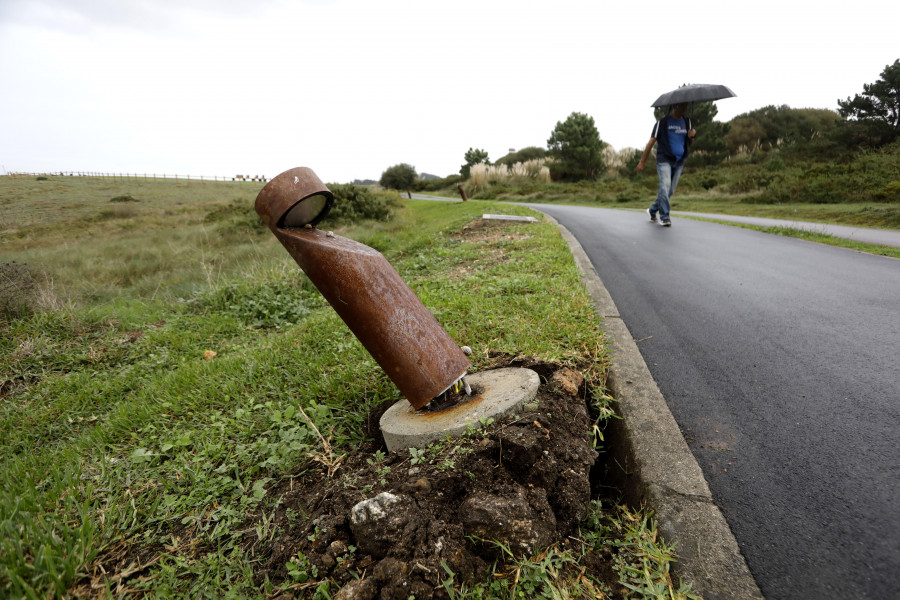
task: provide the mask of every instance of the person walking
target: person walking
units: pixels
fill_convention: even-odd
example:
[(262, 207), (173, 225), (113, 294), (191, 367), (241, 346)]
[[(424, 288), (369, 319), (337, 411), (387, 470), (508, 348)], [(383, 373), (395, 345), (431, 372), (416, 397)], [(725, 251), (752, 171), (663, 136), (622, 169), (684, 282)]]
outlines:
[(650, 221), (666, 227), (671, 226), (670, 209), (670, 199), (674, 194), (692, 141), (697, 132), (692, 127), (690, 118), (685, 116), (687, 102), (673, 105), (670, 113), (662, 118), (655, 124), (649, 141), (637, 166), (637, 172), (643, 172), (646, 161), (654, 145), (658, 143), (656, 157), (659, 180), (657, 199), (647, 211), (650, 217)]

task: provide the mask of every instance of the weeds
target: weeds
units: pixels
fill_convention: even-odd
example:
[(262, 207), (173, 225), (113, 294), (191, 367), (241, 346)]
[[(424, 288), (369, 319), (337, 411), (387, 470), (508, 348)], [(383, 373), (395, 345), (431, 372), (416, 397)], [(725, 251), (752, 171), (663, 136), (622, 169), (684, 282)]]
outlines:
[[(446, 563), (441, 564), (447, 576), (442, 580), (443, 588), (452, 600), (463, 600), (489, 598), (501, 600), (525, 598), (606, 598), (615, 595), (630, 598), (646, 598), (658, 600), (698, 600), (689, 585), (672, 582), (670, 566), (675, 559), (674, 551), (660, 539), (650, 513), (620, 506), (613, 512), (601, 510), (600, 501), (594, 501), (575, 541), (580, 543), (581, 553), (552, 546), (530, 557), (516, 557), (509, 547), (497, 541), (489, 542), (500, 551), (501, 559), (493, 565), (490, 573), (484, 582), (465, 584), (456, 581), (456, 576)], [(612, 583), (587, 576), (582, 562), (589, 553), (607, 553), (612, 554), (618, 589), (611, 589)]]
[(620, 505), (614, 513), (603, 511), (599, 501), (594, 501), (590, 510), (582, 525), (579, 537), (588, 547), (596, 551), (610, 550), (614, 557), (614, 569), (618, 575), (620, 584), (641, 598), (650, 598), (662, 600), (697, 600), (698, 596), (691, 593), (691, 587), (683, 582), (674, 583), (670, 573), (671, 564), (676, 561), (674, 547), (666, 544), (660, 537), (651, 513), (645, 509), (635, 511)]
[(445, 562), (441, 564), (448, 577), (442, 581), (444, 589), (452, 600), (464, 600), (486, 598), (501, 600), (512, 599), (602, 598), (607, 597), (603, 584), (585, 575), (584, 570), (579, 568), (577, 559), (568, 552), (553, 548), (547, 549), (535, 556), (524, 559), (515, 558), (507, 546), (498, 542), (491, 542), (497, 547), (508, 562), (504, 564), (494, 564), (488, 583), (467, 585), (455, 583), (455, 575)]
[(39, 283), (39, 276), (26, 265), (13, 261), (0, 264), (0, 319), (14, 319), (34, 312), (36, 308), (35, 304), (38, 293)]

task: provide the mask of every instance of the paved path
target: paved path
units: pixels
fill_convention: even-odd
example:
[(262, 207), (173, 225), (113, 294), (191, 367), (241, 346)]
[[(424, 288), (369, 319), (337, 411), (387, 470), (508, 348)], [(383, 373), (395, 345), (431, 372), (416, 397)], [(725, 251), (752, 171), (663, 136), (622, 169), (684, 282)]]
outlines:
[(865, 228), (790, 220), (724, 215), (717, 214), (673, 211), (673, 217), (682, 216), (695, 217), (760, 226), (767, 227), (783, 227), (797, 229), (872, 244), (895, 247), (900, 247), (900, 231)]
[(900, 572), (900, 269), (898, 260), (790, 238), (681, 218), (669, 229), (650, 224), (642, 213), (618, 210), (542, 205), (536, 207), (557, 219), (578, 239), (612, 297), (676, 419), (765, 596), (772, 599), (871, 598), (897, 597), (896, 573)]

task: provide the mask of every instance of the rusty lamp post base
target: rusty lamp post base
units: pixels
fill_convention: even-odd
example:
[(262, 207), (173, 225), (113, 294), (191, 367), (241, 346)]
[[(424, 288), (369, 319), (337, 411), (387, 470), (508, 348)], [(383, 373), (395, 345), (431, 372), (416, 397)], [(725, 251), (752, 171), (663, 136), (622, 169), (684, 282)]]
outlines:
[(471, 427), (478, 427), (489, 419), (496, 419), (509, 414), (520, 412), (535, 400), (540, 383), (539, 375), (533, 370), (521, 368), (501, 368), (476, 373), (466, 377), (474, 391), (473, 395), (458, 405), (441, 410), (416, 410), (407, 400), (400, 400), (385, 412), (381, 418), (379, 424), (389, 452), (412, 447), (423, 448), (448, 436), (459, 437)]

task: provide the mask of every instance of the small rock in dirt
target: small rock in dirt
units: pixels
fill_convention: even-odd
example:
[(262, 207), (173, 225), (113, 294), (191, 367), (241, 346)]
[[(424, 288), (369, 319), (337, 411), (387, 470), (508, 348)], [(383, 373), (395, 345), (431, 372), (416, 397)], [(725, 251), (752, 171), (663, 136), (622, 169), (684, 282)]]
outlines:
[(377, 558), (383, 558), (395, 547), (403, 547), (416, 542), (415, 537), (416, 531), (425, 519), (413, 500), (407, 496), (397, 495), (384, 492), (374, 498), (360, 502), (351, 509), (350, 528), (360, 550)]
[(508, 545), (511, 551), (517, 555), (526, 555), (535, 551), (538, 547), (549, 545), (553, 541), (556, 531), (555, 518), (544, 496), (539, 514), (529, 503), (522, 489), (517, 489), (502, 495), (477, 494), (469, 497), (461, 505), (459, 511), (463, 527), (466, 534), (489, 540), (496, 540)]
[(385, 582), (404, 578), (409, 573), (409, 565), (402, 561), (392, 558), (385, 558), (375, 565), (373, 572), (375, 579), (379, 581)]
[(551, 381), (558, 383), (563, 392), (571, 396), (576, 396), (580, 387), (584, 380), (583, 376), (579, 373), (573, 370), (563, 367), (552, 374)]
[(532, 427), (515, 426), (504, 429), (495, 434), (500, 443), (500, 457), (507, 467), (519, 472), (526, 473), (531, 470), (532, 466), (540, 459), (545, 448), (546, 438), (544, 429), (538, 430)]
[(348, 548), (346, 544), (340, 540), (336, 540), (330, 544), (326, 553), (334, 557), (338, 557), (343, 556), (348, 552)]
[(380, 519), (386, 517), (391, 506), (400, 502), (400, 498), (397, 496), (388, 492), (383, 492), (374, 498), (362, 501), (355, 505), (351, 511), (351, 524), (356, 525), (370, 521)]
[(352, 580), (345, 585), (337, 592), (333, 598), (335, 600), (374, 600), (378, 591), (376, 583), (370, 578), (364, 579)]

